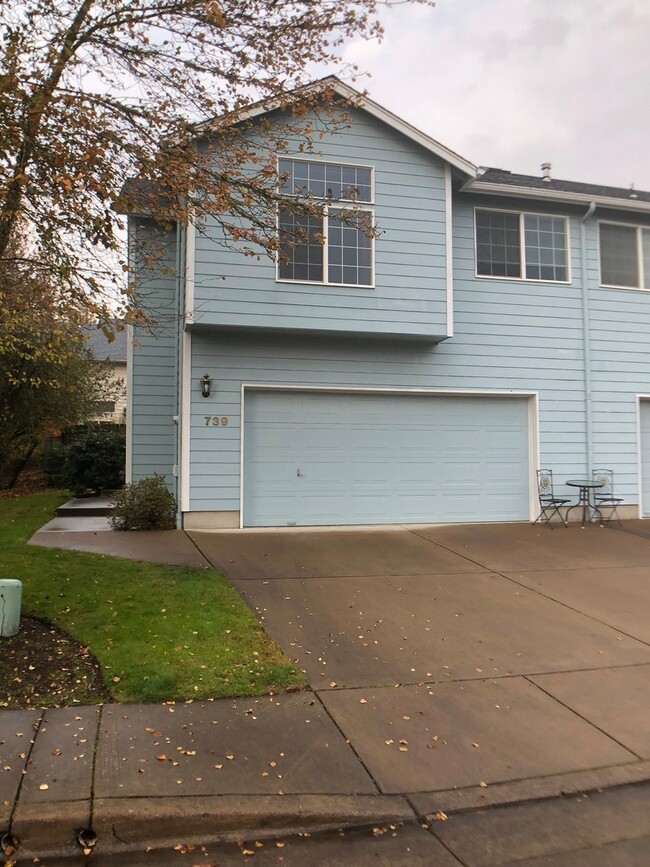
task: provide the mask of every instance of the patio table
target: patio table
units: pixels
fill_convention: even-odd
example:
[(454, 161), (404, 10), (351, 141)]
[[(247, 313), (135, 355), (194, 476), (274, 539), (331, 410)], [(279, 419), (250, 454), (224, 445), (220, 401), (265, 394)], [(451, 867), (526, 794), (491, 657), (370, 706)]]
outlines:
[(582, 521), (581, 525), (583, 529), (587, 520), (591, 521), (593, 516), (598, 515), (600, 527), (604, 526), (602, 514), (596, 505), (592, 495), (596, 489), (603, 487), (604, 482), (592, 479), (572, 479), (565, 482), (567, 486), (579, 488), (579, 493), (578, 502), (570, 507), (566, 512), (565, 519), (568, 523), (570, 512), (576, 508), (582, 508)]

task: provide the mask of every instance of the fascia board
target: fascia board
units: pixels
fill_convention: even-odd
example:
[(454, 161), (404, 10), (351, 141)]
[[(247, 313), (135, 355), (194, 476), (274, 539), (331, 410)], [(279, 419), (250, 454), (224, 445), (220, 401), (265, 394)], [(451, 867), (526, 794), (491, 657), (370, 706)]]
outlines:
[(601, 207), (613, 209), (650, 212), (650, 202), (620, 199), (611, 197), (599, 196), (593, 194), (551, 190), (546, 191), (535, 188), (516, 186), (505, 184), (493, 184), (470, 180), (461, 188), (462, 192), (503, 195), (519, 198), (537, 199), (577, 204), (587, 204), (594, 202)]

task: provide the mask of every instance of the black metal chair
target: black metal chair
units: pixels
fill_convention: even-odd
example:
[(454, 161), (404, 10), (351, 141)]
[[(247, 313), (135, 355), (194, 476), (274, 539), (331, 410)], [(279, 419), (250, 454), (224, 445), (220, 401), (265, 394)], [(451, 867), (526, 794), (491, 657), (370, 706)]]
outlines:
[(534, 523), (536, 523), (543, 519), (552, 530), (554, 525), (550, 521), (556, 513), (566, 528), (568, 526), (567, 521), (560, 511), (561, 507), (568, 505), (572, 501), (568, 498), (564, 498), (555, 496), (554, 492), (552, 471), (548, 469), (538, 469), (537, 474), (538, 494), (540, 509), (540, 514)]
[(621, 520), (616, 508), (624, 499), (614, 496), (614, 472), (610, 469), (592, 469), (592, 476), (594, 480), (602, 483), (600, 487), (594, 491), (594, 502), (597, 508), (602, 511), (603, 507), (610, 510), (604, 523), (609, 523), (615, 515), (620, 527)]

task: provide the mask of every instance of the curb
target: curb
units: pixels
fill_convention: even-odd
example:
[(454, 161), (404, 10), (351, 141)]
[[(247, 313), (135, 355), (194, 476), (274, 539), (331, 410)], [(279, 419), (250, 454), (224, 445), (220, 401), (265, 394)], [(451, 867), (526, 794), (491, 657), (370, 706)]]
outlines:
[(419, 819), (429, 822), (439, 812), (450, 814), (495, 808), (592, 792), (604, 789), (636, 784), (650, 781), (650, 761), (640, 761), (635, 763), (556, 775), (495, 784), (484, 787), (473, 787), (410, 795), (409, 799)]
[[(92, 855), (117, 855), (144, 851), (149, 847), (162, 849), (180, 844), (224, 842), (366, 826), (390, 823), (414, 822), (415, 816), (405, 797), (389, 795), (289, 795), (282, 796), (218, 795), (205, 797), (163, 798), (96, 799), (93, 808), (93, 827), (97, 841)], [(19, 859), (54, 858), (81, 854), (76, 835), (88, 817), (88, 802), (69, 801), (48, 805), (33, 805), (17, 810), (12, 830), (21, 844), (15, 855)]]

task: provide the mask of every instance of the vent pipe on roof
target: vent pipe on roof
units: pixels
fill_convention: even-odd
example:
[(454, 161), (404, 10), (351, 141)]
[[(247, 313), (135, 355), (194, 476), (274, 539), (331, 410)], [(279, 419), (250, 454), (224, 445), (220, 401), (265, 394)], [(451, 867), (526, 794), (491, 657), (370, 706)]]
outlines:
[(638, 198), (638, 195), (635, 190), (634, 183), (630, 183), (630, 190), (629, 197), (634, 199)]
[(541, 165), (541, 169), (543, 174), (543, 182), (551, 182), (551, 177), (550, 172), (552, 167), (550, 162), (546, 162)]

